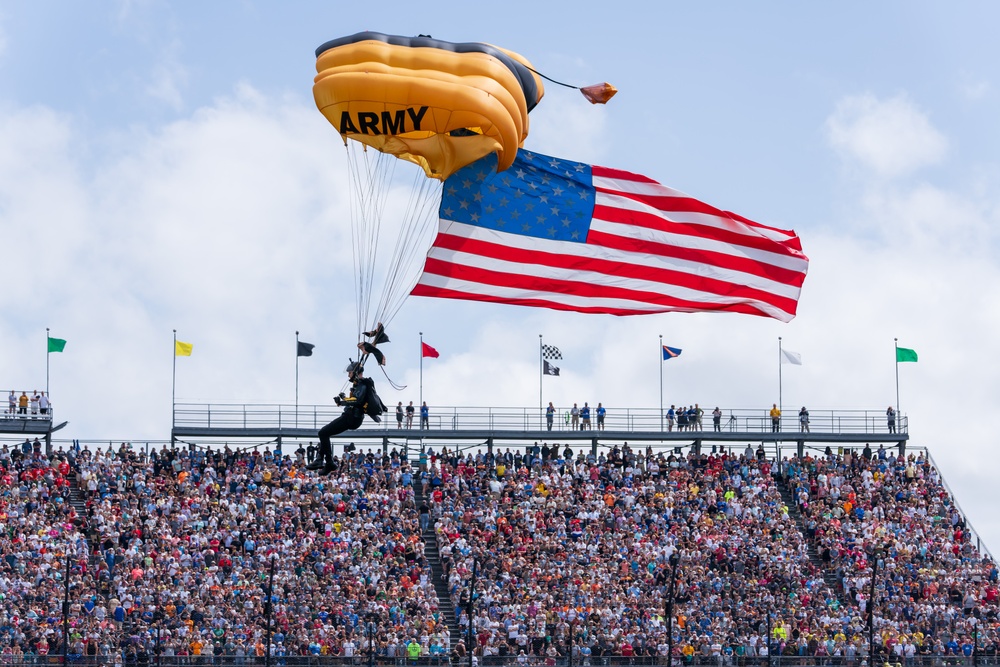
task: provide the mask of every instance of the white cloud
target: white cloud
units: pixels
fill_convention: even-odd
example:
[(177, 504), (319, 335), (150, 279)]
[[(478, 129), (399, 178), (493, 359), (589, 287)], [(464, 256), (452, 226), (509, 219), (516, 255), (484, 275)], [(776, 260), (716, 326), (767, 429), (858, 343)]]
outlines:
[(922, 167), (938, 163), (948, 151), (948, 141), (931, 123), (925, 114), (904, 96), (900, 95), (886, 100), (881, 100), (870, 94), (846, 97), (839, 102), (835, 111), (826, 121), (827, 136), (830, 143), (839, 153), (879, 176), (888, 177), (902, 176)]
[(179, 57), (182, 47), (180, 42), (175, 39), (169, 43), (162, 46), (157, 49), (156, 63), (152, 66), (149, 78), (143, 91), (155, 100), (165, 103), (175, 112), (182, 110), (184, 106), (183, 91), (187, 84), (188, 74)]
[[(4, 269), (18, 281), (4, 298), (5, 330), (0, 330), (5, 349), (33, 349), (28, 337), (49, 326), (69, 343), (65, 353), (53, 359), (54, 402), (61, 415), (86, 433), (104, 430), (108, 424), (92, 409), (98, 395), (105, 406), (123, 408), (114, 422), (115, 433), (166, 437), (169, 421), (170, 330), (177, 327), (181, 339), (195, 343), (195, 356), (181, 361), (178, 396), (283, 397), (289, 394), (272, 385), (285, 360), (274, 351), (303, 323), (335, 328), (341, 311), (350, 312), (351, 290), (330, 289), (331, 285), (350, 284), (351, 273), (343, 173), (330, 158), (339, 143), (319, 115), (301, 101), (266, 100), (246, 89), (184, 120), (150, 132), (115, 138), (112, 146), (83, 136), (68, 120), (39, 108), (0, 115), (0, 209), (7, 242), (23, 251), (7, 256)], [(26, 354), (0, 364), (0, 375), (20, 387), (37, 388), (45, 358)], [(83, 173), (77, 166), (80, 154), (95, 158), (94, 168)], [(228, 371), (230, 363), (245, 368), (247, 373)], [(225, 387), (242, 386), (235, 396)]]
[(591, 105), (576, 91), (555, 87), (546, 94), (543, 101), (530, 115), (530, 132), (525, 147), (533, 151), (582, 162), (599, 163), (607, 151), (607, 107)]
[(180, 111), (184, 105), (182, 90), (187, 80), (187, 73), (185, 68), (175, 61), (166, 61), (156, 66), (145, 89), (146, 94), (155, 99), (164, 102), (175, 111)]
[(989, 198), (951, 191), (926, 183), (922, 183), (906, 189), (874, 188), (865, 193), (861, 201), (861, 210), (851, 226), (858, 228), (863, 226), (885, 240), (888, 246), (908, 254), (915, 247), (931, 251), (938, 260), (944, 255), (975, 257), (991, 253), (993, 244), (996, 240), (1000, 212)]
[[(91, 138), (69, 118), (43, 108), (0, 109), (0, 226), (14, 251), (5, 255), (6, 284), (0, 300), (0, 383), (31, 390), (45, 381), (44, 328), (69, 341), (65, 353), (51, 356), (56, 417), (70, 421), (65, 438), (162, 439), (169, 437), (172, 333), (195, 345), (193, 357), (177, 359), (178, 398), (226, 402), (291, 403), (294, 389), (294, 331), (317, 346), (315, 356), (300, 361), (302, 404), (328, 404), (343, 382), (342, 368), (356, 341), (347, 177), (340, 139), (308, 100), (274, 98), (243, 85), (231, 94), (168, 125)], [(986, 510), (990, 480), (982, 476), (980, 444), (993, 437), (989, 420), (1000, 382), (983, 356), (1000, 326), (1000, 299), (989, 286), (1000, 284), (1000, 265), (993, 251), (1000, 207), (994, 187), (949, 190), (937, 184), (887, 185), (876, 178), (850, 194), (838, 225), (825, 232), (801, 230), (811, 265), (797, 318), (790, 324), (736, 315), (669, 315), (641, 318), (614, 318), (434, 299), (410, 299), (390, 329), (388, 373), (408, 388), (397, 392), (379, 377), (379, 390), (388, 405), (419, 398), (417, 331), (443, 355), (424, 363), (423, 396), (438, 414), (448, 406), (536, 406), (539, 396), (537, 335), (563, 349), (562, 377), (545, 379), (543, 400), (562, 405), (603, 402), (613, 412), (656, 406), (659, 399), (659, 335), (685, 354), (663, 367), (665, 402), (763, 409), (778, 399), (777, 337), (803, 356), (803, 366), (783, 369), (784, 407), (806, 405), (813, 411), (867, 407), (876, 416), (896, 399), (892, 338), (918, 351), (921, 362), (900, 368), (902, 409), (911, 417), (913, 445), (931, 445), (952, 484), (970, 501), (974, 524), (990, 536), (1000, 535), (1000, 521)], [(555, 145), (539, 131), (540, 150), (599, 161), (602, 116), (586, 103), (571, 118), (576, 135), (599, 137), (586, 146)], [(863, 160), (852, 143), (889, 104), (872, 101), (870, 114), (833, 114), (849, 141), (833, 144), (882, 175), (906, 173)], [(926, 150), (906, 163), (929, 164)]]
[(961, 93), (965, 98), (971, 101), (979, 101), (987, 97), (992, 91), (992, 86), (989, 80), (976, 77), (970, 73), (965, 72), (960, 75), (958, 86)]

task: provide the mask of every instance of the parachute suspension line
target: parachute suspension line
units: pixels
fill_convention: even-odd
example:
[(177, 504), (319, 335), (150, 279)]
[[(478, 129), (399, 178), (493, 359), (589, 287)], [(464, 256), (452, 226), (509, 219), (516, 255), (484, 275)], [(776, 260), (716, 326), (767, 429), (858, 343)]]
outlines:
[[(353, 281), (355, 285), (355, 299), (356, 319), (360, 324), (361, 306), (361, 301), (363, 293), (362, 281), (362, 274), (359, 259), (359, 233), (364, 214), (362, 188), (359, 177), (359, 170), (352, 149), (345, 139), (344, 144), (349, 167), (348, 171), (351, 182), (349, 201), (350, 205), (351, 237), (352, 249)], [(360, 337), (360, 327), (357, 333)]]
[(383, 373), (386, 379), (389, 383), (392, 388), (398, 391), (403, 391), (406, 387), (406, 385), (400, 385), (394, 382), (388, 375), (385, 369), (385, 366), (379, 366)]
[(353, 254), (355, 259), (358, 291), (356, 296), (358, 337), (360, 343), (362, 331), (373, 323), (369, 321), (374, 283), (377, 266), (378, 244), (388, 188), (386, 184), (395, 168), (394, 160), (388, 160), (379, 152), (355, 148), (350, 154), (351, 175), (354, 182), (353, 190), (358, 200), (357, 211), (353, 211), (352, 226)]
[(440, 185), (438, 181), (427, 178), (418, 171), (409, 190), (410, 195), (388, 269), (381, 298), (377, 310), (377, 321), (387, 323), (392, 320), (401, 308), (418, 277), (422, 263), (417, 261), (429, 245), (439, 198)]
[[(357, 342), (363, 342), (362, 332), (376, 326), (380, 322), (387, 326), (402, 307), (419, 275), (424, 254), (436, 229), (437, 209), (440, 198), (441, 181), (427, 178), (423, 171), (413, 167), (414, 178), (409, 187), (403, 185), (402, 170), (399, 178), (394, 178), (399, 160), (390, 155), (348, 142), (348, 160), (351, 182), (352, 249), (355, 268), (357, 333)], [(401, 194), (405, 190), (409, 194), (404, 207)]]
[[(357, 335), (360, 342), (361, 332), (367, 323), (375, 270), (375, 260), (379, 225), (385, 190), (381, 183), (385, 176), (385, 168), (380, 166), (377, 156), (373, 164), (366, 150), (348, 148), (350, 172), (353, 183), (352, 191), (355, 196), (352, 200), (352, 252), (355, 269), (357, 290), (356, 297)], [(360, 157), (357, 150), (363, 153)]]
[(372, 328), (379, 322), (387, 323), (382, 319), (380, 302), (373, 314), (370, 309), (376, 286), (374, 276), (383, 274), (381, 270), (375, 271), (377, 264), (379, 247), (382, 242), (385, 213), (389, 193), (392, 188), (393, 175), (398, 161), (378, 152), (374, 157), (376, 168), (376, 174), (379, 178), (378, 186), (378, 192), (382, 193), (378, 209), (371, 232), (371, 241), (372, 245), (370, 258), (372, 270), (370, 289), (368, 295), (368, 308), (364, 314), (366, 319), (361, 323), (367, 328)]
[(357, 323), (359, 328), (357, 333), (360, 337), (361, 316), (364, 308), (366, 268), (363, 259), (363, 254), (365, 222), (367, 215), (368, 200), (366, 187), (367, 183), (362, 178), (363, 173), (357, 156), (353, 149), (344, 142), (348, 149), (348, 154), (351, 178), (353, 182), (351, 190), (353, 194), (351, 212), (352, 256), (356, 286), (355, 302)]
[(359, 234), (361, 243), (357, 251), (361, 267), (362, 291), (359, 301), (360, 308), (357, 321), (359, 342), (361, 332), (365, 327), (371, 299), (371, 289), (374, 277), (374, 266), (373, 255), (376, 251), (374, 240), (378, 225), (379, 197), (380, 190), (378, 186), (379, 171), (377, 161), (373, 161), (367, 150), (363, 150), (360, 158), (364, 168), (366, 205)]
[(378, 269), (378, 258), (385, 210), (397, 161), (389, 158), (382, 153), (373, 151), (368, 154), (373, 192), (371, 216), (368, 221), (368, 253), (366, 259), (369, 271), (363, 318), (359, 323), (362, 331), (377, 324), (377, 317), (372, 314), (371, 307), (376, 287), (376, 276), (381, 273)]
[(389, 278), (395, 290), (385, 305), (385, 316), (391, 319), (400, 309), (416, 281), (422, 264), (419, 260), (429, 247), (434, 225), (441, 186), (438, 181), (424, 178), (422, 174), (415, 177), (409, 210), (411, 217), (398, 246), (397, 261)]

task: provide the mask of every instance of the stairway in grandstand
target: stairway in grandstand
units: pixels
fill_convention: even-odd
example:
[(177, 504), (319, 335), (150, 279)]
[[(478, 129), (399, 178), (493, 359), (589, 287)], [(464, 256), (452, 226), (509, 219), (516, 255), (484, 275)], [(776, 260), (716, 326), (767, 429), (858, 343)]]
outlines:
[(850, 602), (844, 594), (844, 590), (836, 573), (828, 567), (816, 549), (816, 544), (809, 538), (809, 534), (806, 529), (806, 523), (801, 513), (790, 488), (779, 472), (775, 470), (774, 479), (783, 500), (788, 508), (788, 514), (794, 521), (800, 532), (805, 539), (806, 551), (810, 561), (823, 573), (823, 580), (834, 593), (842, 606), (850, 606)]
[(97, 553), (98, 545), (89, 525), (90, 521), (87, 508), (85, 494), (79, 485), (79, 481), (75, 472), (71, 470), (68, 476), (68, 500), (78, 516), (83, 517), (85, 522), (83, 532), (86, 538), (88, 546), (88, 553), (93, 555)]
[[(432, 523), (426, 530), (422, 531), (421, 537), (424, 544), (424, 554), (431, 566), (433, 583), (438, 600), (438, 606), (448, 626), (451, 637), (451, 643), (453, 647), (462, 636), (457, 617), (456, 610), (449, 594), (448, 585), (438, 547), (436, 535)], [(415, 475), (413, 484), (416, 508), (420, 507), (426, 499), (419, 481)]]
[(74, 509), (78, 516), (86, 518), (88, 514), (84, 492), (79, 486), (79, 482), (74, 471), (71, 471), (68, 477), (69, 503)]
[(804, 537), (809, 559), (820, 571), (826, 584), (836, 595), (842, 606), (850, 606), (850, 602), (845, 595), (836, 572), (828, 568), (816, 549), (815, 544), (808, 536), (807, 527), (789, 486), (781, 476), (779, 472), (775, 471), (773, 477), (784, 502), (789, 511), (789, 515), (795, 522), (800, 532)]

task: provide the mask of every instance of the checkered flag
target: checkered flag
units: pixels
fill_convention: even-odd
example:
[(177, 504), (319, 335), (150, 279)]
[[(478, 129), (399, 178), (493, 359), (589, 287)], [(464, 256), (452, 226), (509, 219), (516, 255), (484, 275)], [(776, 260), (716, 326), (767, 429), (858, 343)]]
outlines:
[(561, 351), (556, 347), (551, 345), (543, 344), (542, 347), (542, 355), (543, 359), (556, 359), (561, 360), (562, 358)]

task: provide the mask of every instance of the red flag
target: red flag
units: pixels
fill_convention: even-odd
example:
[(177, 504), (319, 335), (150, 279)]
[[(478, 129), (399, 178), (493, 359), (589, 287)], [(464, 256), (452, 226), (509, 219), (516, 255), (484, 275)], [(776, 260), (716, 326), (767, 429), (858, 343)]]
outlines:
[(427, 344), (422, 342), (422, 357), (438, 358), (439, 354), (437, 350), (431, 346)]

